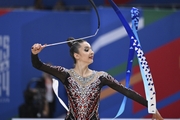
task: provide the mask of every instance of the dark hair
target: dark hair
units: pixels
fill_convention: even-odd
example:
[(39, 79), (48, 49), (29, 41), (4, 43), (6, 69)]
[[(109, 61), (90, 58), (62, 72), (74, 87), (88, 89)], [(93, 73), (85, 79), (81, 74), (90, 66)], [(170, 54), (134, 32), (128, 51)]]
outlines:
[(76, 60), (74, 56), (74, 53), (79, 53), (79, 50), (78, 50), (80, 47), (80, 43), (84, 42), (87, 40), (79, 39), (75, 41), (72, 41), (75, 39), (73, 37), (69, 37), (67, 40), (68, 42), (67, 43), (70, 48), (70, 54), (74, 61), (75, 64), (76, 62)]

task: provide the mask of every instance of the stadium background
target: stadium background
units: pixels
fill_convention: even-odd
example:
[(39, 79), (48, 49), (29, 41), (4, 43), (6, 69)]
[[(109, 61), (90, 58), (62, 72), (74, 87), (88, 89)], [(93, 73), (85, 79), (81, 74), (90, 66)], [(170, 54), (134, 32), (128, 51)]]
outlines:
[[(23, 91), (25, 90), (28, 83), (32, 78), (40, 76), (42, 73), (32, 67), (30, 59), (30, 52), (31, 46), (35, 43), (51, 43), (63, 41), (67, 39), (70, 36), (77, 38), (93, 34), (97, 27), (97, 18), (93, 8), (89, 11), (59, 11), (10, 9), (0, 9), (0, 16), (0, 79), (0, 119), (5, 120), (15, 117), (18, 117), (18, 106), (23, 103)], [(162, 9), (140, 8), (141, 17), (140, 18), (140, 26), (138, 32), (141, 44), (150, 67), (154, 81), (157, 96), (157, 107), (161, 114), (165, 118), (180, 118), (180, 89), (179, 84), (180, 74), (180, 35), (179, 31), (180, 11), (177, 9)], [(95, 37), (87, 40), (91, 43), (95, 53), (94, 62), (90, 67), (93, 69), (106, 71), (116, 78), (119, 82), (125, 83), (125, 75), (128, 53), (129, 39), (124, 28), (111, 7), (106, 6), (102, 7), (100, 1), (97, 3), (101, 21), (101, 25), (100, 30)], [(116, 114), (122, 101), (123, 95), (120, 94), (105, 86), (102, 90), (99, 112), (101, 118), (113, 118)], [(43, 50), (39, 57), (45, 62), (50, 62), (55, 65), (60, 65), (71, 69), (73, 62), (69, 55), (68, 46), (64, 44), (56, 46), (50, 47)], [(120, 117), (123, 118), (147, 118), (152, 117), (147, 113), (147, 109), (132, 100), (128, 99), (125, 111)], [(144, 90), (137, 60), (135, 56), (135, 60), (133, 66), (133, 73), (131, 79), (131, 88), (137, 91), (144, 96)], [(129, 23), (131, 22), (130, 15), (130, 11), (131, 7), (120, 7), (120, 9), (126, 19)], [(57, 109), (54, 117), (58, 117), (66, 113), (65, 109), (57, 102)], [(67, 99), (62, 83), (59, 88), (59, 94), (66, 103)], [(0, 2), (2, 6), (9, 6), (1, 0)], [(128, 3), (133, 3), (133, 0), (130, 2)], [(18, 3), (23, 3), (22, 1)], [(159, 4), (164, 4), (160, 2)]]

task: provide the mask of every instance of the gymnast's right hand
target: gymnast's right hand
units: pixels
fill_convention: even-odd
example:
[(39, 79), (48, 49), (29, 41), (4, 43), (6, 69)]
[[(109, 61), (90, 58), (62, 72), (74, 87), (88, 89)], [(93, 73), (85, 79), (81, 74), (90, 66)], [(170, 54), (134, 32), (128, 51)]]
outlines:
[(46, 47), (46, 43), (45, 45), (42, 45), (38, 43), (37, 43), (33, 45), (31, 49), (32, 54), (36, 55), (37, 54), (41, 52), (41, 50), (45, 48)]

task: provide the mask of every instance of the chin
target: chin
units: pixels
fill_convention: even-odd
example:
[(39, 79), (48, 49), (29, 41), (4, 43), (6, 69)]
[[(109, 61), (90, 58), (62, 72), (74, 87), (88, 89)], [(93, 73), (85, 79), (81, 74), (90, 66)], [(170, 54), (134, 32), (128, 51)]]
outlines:
[(92, 64), (93, 63), (93, 59), (92, 61), (88, 64)]

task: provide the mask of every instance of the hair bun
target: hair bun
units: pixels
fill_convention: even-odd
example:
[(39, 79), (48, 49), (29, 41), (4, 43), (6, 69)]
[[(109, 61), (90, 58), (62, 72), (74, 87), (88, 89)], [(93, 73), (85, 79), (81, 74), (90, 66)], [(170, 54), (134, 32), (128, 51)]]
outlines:
[(74, 42), (71, 40), (75, 40), (74, 39), (73, 37), (70, 37), (66, 40), (69, 47), (71, 47), (72, 46)]

